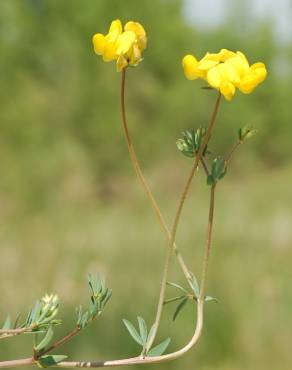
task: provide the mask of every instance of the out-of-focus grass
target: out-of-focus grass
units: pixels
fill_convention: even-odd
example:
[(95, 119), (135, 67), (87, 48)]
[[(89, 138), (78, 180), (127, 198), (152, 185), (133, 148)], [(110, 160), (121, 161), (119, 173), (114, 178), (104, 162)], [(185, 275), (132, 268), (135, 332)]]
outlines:
[[(72, 165), (72, 171), (64, 176), (67, 180), (52, 187), (44, 207), (29, 209), (29, 200), (23, 203), (12, 196), (2, 199), (0, 236), (1, 254), (0, 270), (1, 320), (8, 312), (15, 315), (29, 307), (35, 300), (46, 292), (58, 293), (62, 302), (60, 314), (64, 319), (64, 326), (58, 330), (57, 336), (69, 331), (74, 323), (74, 307), (81, 303), (85, 305), (89, 297), (86, 285), (86, 273), (100, 271), (107, 275), (109, 286), (113, 287), (113, 297), (101, 318), (91, 327), (57, 352), (70, 354), (73, 359), (95, 359), (116, 358), (137, 354), (138, 348), (128, 336), (120, 320), (125, 317), (134, 321), (137, 314), (144, 316), (149, 324), (154, 316), (166, 242), (138, 183), (127, 178), (118, 179), (110, 186), (111, 197), (96, 193), (88, 171), (74, 173)], [(215, 222), (214, 247), (210, 269), (208, 293), (218, 298), (220, 304), (207, 304), (204, 334), (197, 348), (178, 361), (156, 367), (174, 369), (178, 368), (205, 370), (243, 370), (247, 369), (268, 370), (291, 368), (291, 333), (292, 321), (290, 311), (292, 300), (291, 286), (292, 194), (290, 189), (291, 167), (270, 171), (255, 171), (249, 175), (236, 174), (236, 165), (234, 171), (218, 188)], [(203, 179), (198, 175), (184, 213), (178, 236), (178, 243), (194, 273), (199, 276), (205, 236), (208, 192)], [(180, 177), (188, 171), (190, 163), (182, 159), (177, 165), (161, 164), (149, 174), (153, 188), (170, 223), (183, 181)], [(194, 309), (189, 305), (183, 314), (172, 324), (171, 317), (174, 307), (167, 306), (159, 338), (172, 337), (171, 351), (183, 345), (192, 334)], [(0, 359), (30, 354), (30, 338), (23, 337), (1, 343)], [(170, 279), (177, 282), (184, 282), (174, 262)], [(175, 294), (170, 287), (168, 294)]]

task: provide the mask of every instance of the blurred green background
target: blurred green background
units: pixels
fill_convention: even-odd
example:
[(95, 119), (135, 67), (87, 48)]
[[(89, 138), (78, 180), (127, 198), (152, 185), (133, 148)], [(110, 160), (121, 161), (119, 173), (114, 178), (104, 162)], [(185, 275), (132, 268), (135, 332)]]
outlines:
[[(74, 324), (75, 306), (88, 302), (86, 279), (87, 272), (100, 271), (106, 275), (114, 294), (101, 319), (59, 351), (73, 359), (114, 359), (138, 354), (138, 348), (128, 335), (121, 321), (125, 317), (133, 321), (138, 313), (150, 324), (154, 317), (166, 243), (148, 202), (132, 170), (120, 125), (119, 102), (119, 77), (113, 64), (105, 64), (92, 52), (91, 37), (96, 32), (106, 32), (112, 19), (140, 21), (146, 28), (149, 40), (143, 63), (128, 73), (127, 99), (130, 128), (138, 155), (169, 224), (172, 220), (180, 192), (192, 163), (176, 150), (175, 142), (182, 130), (206, 124), (215, 100), (214, 92), (199, 90), (203, 83), (186, 81), (181, 69), (181, 59), (187, 52), (202, 57), (206, 51), (217, 51), (223, 48), (244, 51), (251, 62), (265, 61), (269, 72), (268, 80), (251, 95), (237, 94), (231, 103), (223, 102), (212, 148), (222, 154), (235, 142), (238, 128), (248, 123), (259, 129), (258, 135), (241, 148), (226, 179), (219, 187), (215, 217), (215, 233), (208, 292), (219, 299), (220, 303), (206, 305), (205, 331), (197, 347), (175, 362), (154, 366), (158, 369), (237, 370), (291, 370), (292, 306), (291, 274), (292, 204), (291, 180), (292, 130), (292, 59), (291, 28), (278, 30), (277, 25), (292, 19), (290, 1), (278, 0), (276, 8), (268, 1), (211, 1), (158, 0), (154, 1), (110, 0), (0, 0), (0, 167), (0, 251), (0, 321), (9, 313), (15, 317), (19, 311), (26, 312), (36, 299), (46, 292), (57, 292), (62, 302), (60, 312), (65, 324), (57, 330), (57, 336), (67, 333)], [(184, 212), (177, 241), (195, 273), (199, 276), (206, 230), (208, 192), (204, 178), (199, 174)], [(159, 340), (171, 335), (170, 351), (179, 348), (190, 338), (193, 327), (193, 310), (190, 305), (174, 324), (171, 320), (174, 306), (165, 309)], [(0, 342), (0, 360), (31, 356), (30, 336)], [(174, 262), (170, 280), (183, 283), (181, 273)], [(268, 11), (256, 17), (253, 12), (256, 5)]]

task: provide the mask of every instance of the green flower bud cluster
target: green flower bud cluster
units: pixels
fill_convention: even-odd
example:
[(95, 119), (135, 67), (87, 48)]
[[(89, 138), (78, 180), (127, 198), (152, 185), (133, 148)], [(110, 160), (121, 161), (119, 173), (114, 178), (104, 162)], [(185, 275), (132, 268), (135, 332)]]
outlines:
[[(189, 132), (188, 130), (183, 132), (182, 134), (182, 138), (178, 139), (176, 143), (178, 150), (183, 154), (188, 157), (195, 157), (199, 150), (203, 139), (206, 134), (206, 129), (202, 127), (201, 127), (197, 129), (191, 129)], [(206, 148), (203, 154), (204, 156), (206, 152)]]

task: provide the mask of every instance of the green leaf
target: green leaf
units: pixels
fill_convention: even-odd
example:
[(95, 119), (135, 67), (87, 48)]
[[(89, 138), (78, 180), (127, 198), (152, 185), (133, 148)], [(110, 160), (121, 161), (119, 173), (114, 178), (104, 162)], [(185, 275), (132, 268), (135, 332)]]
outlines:
[(127, 329), (129, 333), (136, 342), (142, 346), (144, 346), (143, 340), (142, 339), (133, 325), (129, 320), (123, 319), (123, 322)]
[(177, 288), (188, 294), (189, 293), (186, 289), (179, 285), (175, 283), (171, 282), (167, 282), (167, 285)]
[(142, 340), (144, 345), (146, 344), (147, 340), (148, 333), (147, 326), (145, 320), (141, 317), (139, 316), (137, 317), (139, 325), (140, 337)]
[(147, 340), (147, 343), (151, 340), (154, 333), (155, 328), (155, 324), (153, 324), (149, 332)]
[[(194, 157), (199, 150), (202, 142), (203, 137), (206, 135), (206, 129), (202, 127), (201, 127), (197, 129), (191, 129), (190, 131), (186, 131), (182, 132), (182, 138), (178, 139), (176, 143), (178, 150), (182, 152), (185, 156), (190, 157)], [(206, 151), (205, 149), (204, 153), (204, 155)]]
[(211, 296), (205, 296), (204, 300), (206, 301), (204, 302), (211, 302), (212, 301), (218, 303), (218, 300), (215, 298)]
[(177, 307), (174, 313), (173, 317), (173, 321), (175, 321), (178, 315), (184, 307), (186, 304), (188, 300), (187, 296), (186, 298), (181, 301)]
[(168, 299), (167, 298), (164, 302), (164, 304), (166, 304), (178, 301), (186, 297), (186, 295), (180, 295), (182, 296), (178, 296)]
[(45, 355), (47, 356), (42, 356), (42, 357), (38, 359), (38, 365), (43, 368), (44, 368), (57, 365), (59, 363), (65, 360), (69, 356), (63, 355)]
[(52, 326), (50, 326), (44, 337), (40, 343), (36, 346), (35, 345), (35, 350), (38, 352), (43, 350), (49, 344), (53, 337), (54, 331)]
[(168, 338), (162, 342), (158, 345), (152, 348), (147, 354), (147, 356), (152, 357), (154, 357), (159, 356), (163, 354), (167, 348), (171, 340), (172, 339)]
[(11, 324), (12, 326), (11, 319), (10, 315), (9, 315), (7, 316), (2, 328), (3, 330), (7, 330), (11, 329)]
[(213, 185), (218, 181), (222, 179), (226, 174), (227, 173), (226, 160), (223, 158), (219, 156), (213, 160), (211, 172), (211, 176), (210, 174), (207, 179), (207, 184), (209, 185)]

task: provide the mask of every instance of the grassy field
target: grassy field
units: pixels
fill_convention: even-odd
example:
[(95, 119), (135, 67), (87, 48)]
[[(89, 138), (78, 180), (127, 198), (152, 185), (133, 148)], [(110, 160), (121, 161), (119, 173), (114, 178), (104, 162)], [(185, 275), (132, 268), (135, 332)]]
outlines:
[[(139, 314), (150, 324), (154, 317), (166, 241), (140, 188), (130, 169), (127, 177), (116, 178), (114, 183), (97, 192), (89, 173), (78, 172), (66, 174), (67, 181), (57, 183), (45, 197), (49, 200), (41, 207), (32, 207), (29, 198), (21, 203), (16, 192), (1, 198), (0, 261), (1, 320), (9, 312), (15, 316), (20, 310), (24, 313), (35, 300), (46, 292), (55, 292), (60, 296), (62, 304), (60, 311), (65, 323), (58, 331), (59, 335), (68, 331), (74, 324), (74, 307), (81, 303), (86, 305), (88, 298), (86, 276), (88, 272), (102, 271), (107, 277), (109, 286), (113, 287), (113, 297), (101, 319), (58, 352), (76, 359), (97, 359), (118, 358), (137, 354), (138, 349), (126, 332), (121, 321), (125, 317), (132, 320)], [(213, 370), (287, 370), (291, 368), (291, 307), (292, 301), (291, 284), (292, 196), (290, 183), (292, 166), (275, 170), (261, 167), (250, 174), (239, 174), (237, 161), (231, 173), (219, 187), (215, 215), (214, 246), (209, 276), (208, 293), (218, 298), (219, 304), (210, 303), (206, 306), (205, 329), (199, 345), (180, 360), (155, 368)], [(208, 192), (203, 180), (198, 175), (184, 212), (177, 240), (195, 274), (199, 275), (206, 231)], [(177, 194), (191, 163), (181, 158), (175, 164), (163, 163), (148, 171), (152, 186), (170, 224), (177, 200)], [(183, 345), (192, 334), (194, 309), (190, 304), (176, 322), (172, 323), (173, 306), (166, 307), (159, 339), (171, 336), (172, 340), (169, 350), (173, 350)], [(31, 341), (26, 337), (1, 343), (0, 359), (31, 354)], [(175, 261), (169, 280), (184, 283)], [(168, 297), (174, 293), (169, 287)]]

